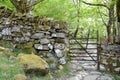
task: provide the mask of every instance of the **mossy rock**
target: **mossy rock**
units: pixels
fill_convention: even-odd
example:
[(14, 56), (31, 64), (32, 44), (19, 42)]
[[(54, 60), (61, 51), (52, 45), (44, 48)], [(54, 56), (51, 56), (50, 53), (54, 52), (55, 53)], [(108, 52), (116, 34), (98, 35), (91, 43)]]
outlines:
[(46, 61), (49, 63), (53, 63), (57, 60), (53, 57), (49, 57), (51, 58), (47, 58)]
[(14, 80), (27, 80), (27, 77), (25, 75), (21, 74), (18, 74), (14, 76)]
[(28, 54), (32, 54), (32, 53), (36, 54), (38, 52), (32, 47), (30, 48), (26, 48), (28, 49), (23, 48), (22, 51), (24, 53)]
[(22, 54), (19, 54), (17, 58), (23, 66), (24, 67), (24, 71), (27, 73), (32, 73), (44, 75), (48, 73), (49, 71), (49, 66), (47, 62), (40, 57), (36, 55), (32, 54), (26, 54), (20, 53)]
[(57, 67), (60, 71), (61, 70), (65, 68), (61, 65), (57, 65)]
[(1, 46), (0, 47), (0, 51), (3, 51), (7, 49)]
[(23, 53), (29, 54), (34, 53), (34, 54), (37, 53), (34, 47), (33, 46), (34, 43), (32, 42), (28, 42), (28, 43), (23, 45), (22, 50)]

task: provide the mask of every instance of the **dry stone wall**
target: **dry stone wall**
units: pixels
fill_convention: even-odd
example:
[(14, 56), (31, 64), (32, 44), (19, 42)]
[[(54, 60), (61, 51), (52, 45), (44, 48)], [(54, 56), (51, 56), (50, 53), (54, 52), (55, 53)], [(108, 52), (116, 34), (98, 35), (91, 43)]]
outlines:
[(55, 19), (40, 16), (24, 15), (18, 14), (9, 9), (4, 7), (0, 7), (0, 39), (3, 40), (10, 41), (16, 44), (18, 44), (18, 43), (22, 45), (28, 43), (32, 42), (32, 47), (37, 51), (37, 55), (38, 55), (46, 59), (47, 63), (48, 61), (50, 65), (50, 67), (55, 69), (58, 65), (61, 65), (66, 63), (66, 56), (67, 44), (66, 39), (67, 41), (66, 34), (67, 30), (66, 27), (67, 27), (65, 22), (61, 21), (53, 20)]
[(102, 50), (100, 54), (100, 63), (104, 65), (106, 69), (107, 70), (113, 72), (115, 72), (120, 73), (120, 45), (114, 44), (115, 45), (112, 44), (110, 45), (104, 45), (100, 46), (102, 47)]

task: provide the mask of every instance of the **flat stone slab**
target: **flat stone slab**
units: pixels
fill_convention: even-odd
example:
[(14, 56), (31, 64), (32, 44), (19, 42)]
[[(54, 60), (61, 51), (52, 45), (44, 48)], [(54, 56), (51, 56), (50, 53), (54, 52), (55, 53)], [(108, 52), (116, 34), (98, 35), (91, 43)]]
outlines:
[(97, 79), (99, 80), (113, 80), (112, 77), (108, 76), (102, 76)]
[(96, 80), (101, 76), (99, 75), (86, 75), (88, 76), (84, 76), (83, 80)]
[(55, 38), (65, 38), (65, 33), (53, 33), (51, 36)]
[(36, 33), (32, 35), (31, 38), (34, 39), (41, 39), (44, 35), (44, 33)]
[(112, 80), (112, 76), (104, 74), (100, 74), (96, 73), (97, 74), (91, 74), (84, 76), (82, 80)]
[(50, 40), (46, 38), (44, 38), (40, 40), (41, 45), (42, 44), (46, 44), (50, 43)]
[(77, 77), (70, 77), (72, 78), (68, 78), (67, 80), (81, 80)]

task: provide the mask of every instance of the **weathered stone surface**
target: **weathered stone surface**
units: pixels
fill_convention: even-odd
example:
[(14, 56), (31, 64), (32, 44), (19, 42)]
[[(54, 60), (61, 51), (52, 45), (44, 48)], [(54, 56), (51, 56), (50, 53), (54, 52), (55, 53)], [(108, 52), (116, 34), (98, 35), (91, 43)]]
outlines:
[(49, 43), (48, 45), (49, 49), (53, 50), (53, 45)]
[(7, 49), (1, 46), (0, 47), (0, 51), (3, 51)]
[(38, 50), (40, 51), (36, 54), (38, 55), (45, 58), (48, 58), (48, 55), (47, 54), (51, 53), (47, 50)]
[(48, 57), (46, 61), (50, 64), (52, 64), (56, 62), (56, 59), (53, 57), (49, 57), (49, 59)]
[(49, 39), (45, 38), (41, 39), (40, 40), (41, 45), (42, 44), (46, 44), (50, 43)]
[(2, 31), (2, 35), (11, 35), (12, 33), (11, 34), (11, 29), (9, 28), (4, 28)]
[(44, 34), (42, 33), (36, 33), (32, 35), (31, 38), (35, 39), (39, 39), (43, 38)]
[(0, 29), (4, 28), (4, 26), (0, 24)]
[(65, 38), (65, 33), (54, 33), (53, 32), (52, 37), (59, 38)]
[(62, 65), (58, 65), (57, 67), (60, 71), (61, 70), (64, 68)]
[(59, 57), (63, 57), (63, 55), (62, 50), (56, 49), (55, 50), (56, 56)]
[(15, 42), (20, 42), (20, 38), (17, 37), (15, 38), (14, 39)]
[(11, 23), (11, 20), (8, 18), (6, 18), (3, 23), (3, 24), (7, 25)]
[(49, 66), (46, 61), (39, 57), (39, 56), (32, 54), (24, 54), (22, 53), (18, 55), (18, 59), (20, 62), (24, 67), (25, 72), (28, 73), (33, 72), (37, 73), (46, 74), (49, 72)]
[(118, 70), (115, 69), (118, 69), (120, 66), (119, 62), (120, 64), (119, 58), (120, 60), (120, 53), (119, 55), (120, 49), (120, 45), (114, 44), (115, 45), (111, 44), (110, 44), (108, 45), (103, 45), (101, 46), (102, 48), (100, 55), (100, 63), (104, 65), (105, 69), (112, 72), (117, 72), (118, 74)]
[(44, 25), (46, 26), (41, 26), (43, 25), (39, 26), (40, 29), (44, 31), (46, 31), (50, 29), (50, 26)]
[(16, 26), (12, 28), (11, 32), (20, 32), (20, 27), (17, 27), (17, 24)]
[[(2, 9), (0, 6), (0, 11), (2, 11), (2, 13), (0, 15), (0, 39), (10, 41), (17, 45), (17, 47), (21, 48), (23, 53), (34, 53), (38, 55), (43, 58), (54, 58), (55, 62), (56, 65), (63, 64), (65, 63), (65, 59), (61, 59), (62, 57), (66, 55), (67, 54), (63, 52), (66, 52), (66, 42), (65, 44), (66, 36), (66, 32), (65, 34), (66, 28), (66, 23), (62, 21), (58, 21), (42, 16), (24, 15), (16, 13), (11, 13), (13, 12), (12, 11), (3, 7)], [(12, 14), (14, 15), (9, 19), (7, 18)], [(5, 11), (3, 10), (6, 9)]]
[(46, 55), (49, 59), (49, 57), (53, 57), (53, 54), (51, 53), (49, 53)]
[(27, 77), (25, 75), (21, 74), (18, 74), (14, 76), (14, 80), (27, 80)]
[(31, 35), (31, 33), (30, 32), (26, 32), (26, 33), (21, 34), (28, 37), (32, 36)]
[(2, 34), (0, 32), (0, 40), (2, 38)]
[(85, 76), (83, 80), (95, 80), (100, 76), (98, 75), (89, 75)]
[(54, 48), (57, 49), (61, 49), (61, 50), (65, 49), (65, 45), (62, 43), (55, 43)]
[(35, 44), (34, 43), (34, 47), (39, 50), (49, 50), (48, 46), (47, 45)]
[(62, 64), (66, 64), (66, 60), (65, 57), (63, 57), (59, 59), (59, 63)]
[(30, 38), (28, 37), (24, 37), (24, 41), (30, 41)]
[(50, 65), (51, 70), (52, 69), (56, 69), (57, 68), (57, 64), (53, 63), (51, 64)]
[(79, 78), (77, 77), (72, 77), (70, 78), (66, 79), (68, 80), (79, 80)]
[(120, 67), (116, 68), (115, 67), (115, 71), (118, 73), (120, 73)]

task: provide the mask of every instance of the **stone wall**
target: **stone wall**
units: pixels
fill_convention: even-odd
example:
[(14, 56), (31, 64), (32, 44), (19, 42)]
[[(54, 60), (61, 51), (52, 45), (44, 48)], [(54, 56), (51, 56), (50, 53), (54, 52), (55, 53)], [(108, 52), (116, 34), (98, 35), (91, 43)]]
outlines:
[(100, 54), (100, 63), (104, 65), (106, 69), (107, 70), (111, 72), (115, 72), (120, 73), (120, 45), (114, 44), (115, 45), (112, 44), (110, 45), (104, 45), (100, 46), (102, 47), (102, 50)]
[[(9, 9), (4, 7), (0, 7), (0, 39), (3, 40), (9, 41), (14, 43), (15, 44), (19, 44), (24, 47), (23, 45), (29, 43), (31, 43), (31, 45), (37, 52), (36, 54), (44, 58), (50, 65), (50, 67), (55, 69), (58, 65), (61, 65), (66, 63), (66, 59), (67, 45), (67, 41), (66, 34), (67, 30), (66, 27), (67, 27), (65, 22), (61, 21), (53, 20), (55, 19), (39, 16), (26, 15), (18, 14)], [(28, 46), (29, 48), (30, 46), (30, 45)]]

